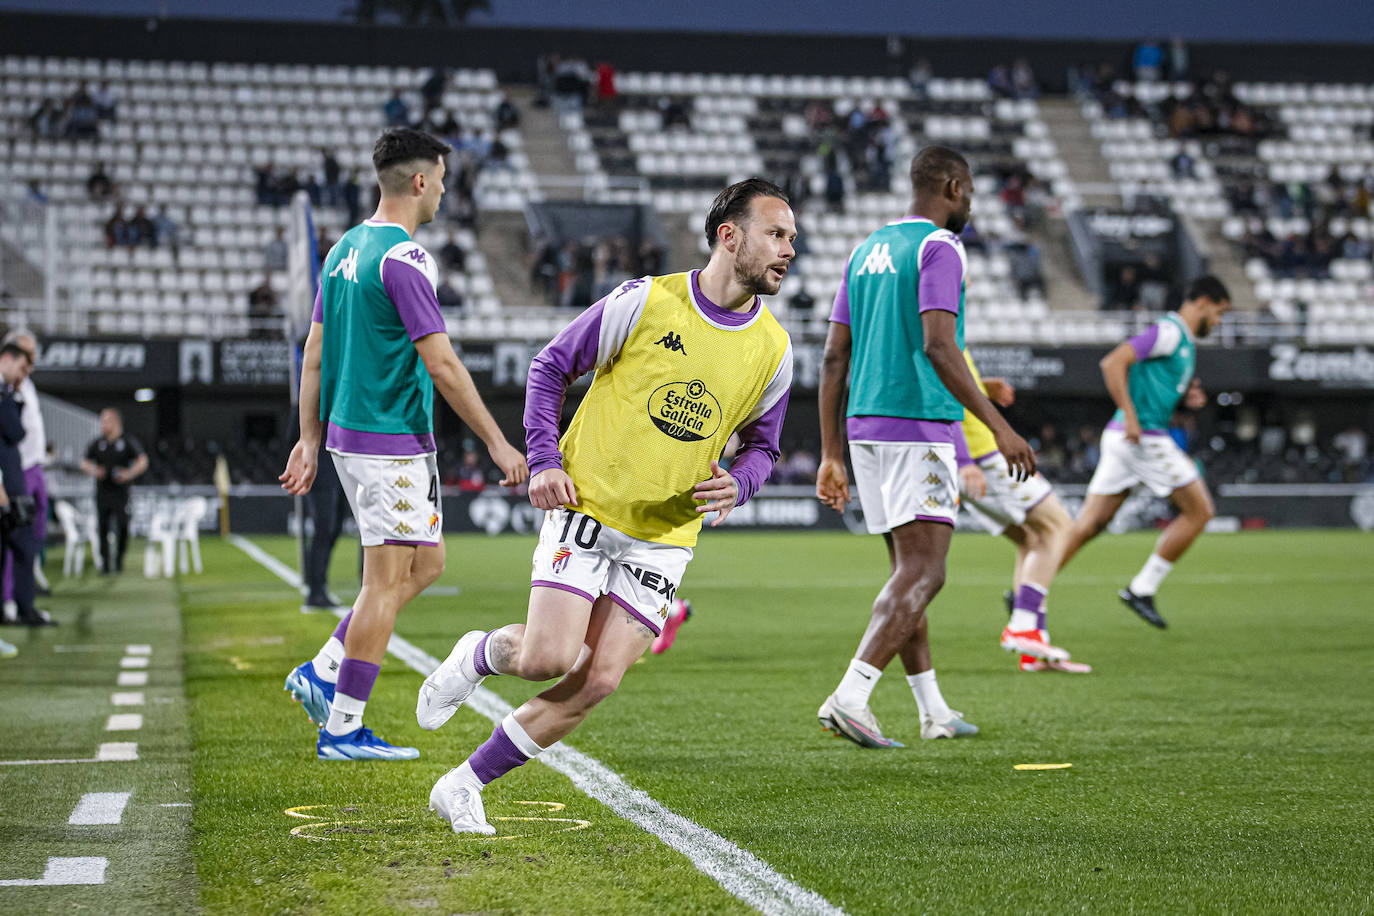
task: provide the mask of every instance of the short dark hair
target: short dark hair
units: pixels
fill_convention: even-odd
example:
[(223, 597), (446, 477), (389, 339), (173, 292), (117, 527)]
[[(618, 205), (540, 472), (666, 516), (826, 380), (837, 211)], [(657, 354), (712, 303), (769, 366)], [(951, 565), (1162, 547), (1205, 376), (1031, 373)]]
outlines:
[(942, 192), (946, 182), (958, 178), (961, 172), (969, 169), (969, 164), (963, 155), (951, 148), (940, 146), (929, 146), (920, 150), (912, 159), (910, 173), (913, 190), (920, 194), (938, 194)]
[(390, 128), (380, 136), (374, 146), (373, 163), (380, 180), (384, 171), (416, 161), (437, 162), (451, 152), (451, 146), (424, 132), (410, 127)]
[(1189, 284), (1184, 300), (1188, 301), (1205, 298), (1217, 303), (1230, 301), (1230, 294), (1224, 284), (1214, 275), (1206, 274), (1195, 279)]
[(705, 231), (709, 246), (714, 250), (717, 240), (717, 232), (720, 226), (727, 222), (738, 221), (747, 214), (752, 200), (761, 197), (777, 198), (790, 206), (790, 200), (782, 189), (773, 183), (758, 177), (752, 177), (731, 185), (720, 192), (714, 200), (708, 212), (705, 224)]
[(14, 341), (9, 341), (0, 346), (0, 356), (9, 356), (21, 358), (27, 362), (32, 363), (33, 356), (24, 348)]

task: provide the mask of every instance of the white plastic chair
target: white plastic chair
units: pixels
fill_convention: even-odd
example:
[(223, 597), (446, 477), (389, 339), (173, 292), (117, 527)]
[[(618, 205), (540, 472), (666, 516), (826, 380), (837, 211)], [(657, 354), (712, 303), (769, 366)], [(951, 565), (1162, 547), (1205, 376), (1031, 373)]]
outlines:
[(151, 517), (144, 559), (144, 574), (146, 578), (155, 578), (160, 574), (169, 578), (173, 576), (175, 569), (175, 552), (176, 528), (172, 509), (164, 504), (156, 507)]
[(182, 502), (176, 510), (174, 526), (178, 550), (178, 564), (180, 572), (184, 574), (188, 572), (188, 549), (190, 558), (189, 566), (199, 575), (203, 570), (199, 542), (200, 523), (208, 508), (210, 502), (203, 496), (193, 496)]

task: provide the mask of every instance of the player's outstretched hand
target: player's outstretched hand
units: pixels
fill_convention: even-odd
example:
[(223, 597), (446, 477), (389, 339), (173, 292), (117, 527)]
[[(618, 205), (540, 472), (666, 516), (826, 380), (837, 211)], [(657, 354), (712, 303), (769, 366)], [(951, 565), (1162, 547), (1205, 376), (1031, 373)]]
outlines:
[(983, 379), (988, 397), (996, 404), (1004, 408), (1012, 406), (1015, 400), (1015, 387), (1005, 379), (994, 377)]
[(317, 449), (308, 448), (299, 440), (291, 451), (285, 471), (279, 477), (282, 488), (292, 495), (302, 495), (310, 491), (317, 472)]
[(536, 508), (549, 511), (565, 506), (573, 506), (577, 504), (576, 490), (570, 477), (562, 468), (548, 468), (534, 475), (530, 482), (528, 493), (532, 505)]
[(507, 443), (502, 443), (496, 447), (488, 450), (493, 460), (502, 471), (505, 477), (499, 482), (501, 487), (513, 487), (523, 483), (529, 479), (529, 472), (525, 456), (518, 450)]
[(973, 463), (959, 468), (960, 482), (960, 491), (972, 500), (981, 500), (985, 498), (987, 489), (986, 477), (978, 466)]
[(1008, 428), (1002, 434), (995, 437), (997, 446), (1007, 463), (1012, 476), (1018, 481), (1029, 480), (1036, 473), (1036, 461), (1034, 452), (1022, 437)]
[(737, 503), (739, 493), (738, 484), (728, 472), (720, 468), (718, 461), (713, 459), (711, 463), (711, 477), (695, 485), (694, 498), (708, 502), (695, 508), (698, 513), (705, 513), (716, 510), (719, 514), (711, 523), (712, 527), (720, 525)]
[(843, 461), (832, 459), (823, 459), (818, 467), (816, 487), (817, 498), (835, 511), (842, 512), (850, 498), (849, 486)]

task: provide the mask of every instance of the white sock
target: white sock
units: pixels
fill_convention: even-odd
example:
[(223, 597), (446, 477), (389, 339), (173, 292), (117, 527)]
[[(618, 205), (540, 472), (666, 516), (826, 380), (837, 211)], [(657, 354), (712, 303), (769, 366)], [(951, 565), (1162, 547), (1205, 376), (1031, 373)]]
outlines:
[(348, 696), (341, 693), (336, 693), (331, 708), (331, 712), (325, 730), (335, 737), (347, 735), (359, 729), (362, 724), (363, 715), (367, 701)]
[(921, 718), (942, 721), (949, 718), (952, 714), (939, 689), (936, 679), (935, 671), (933, 668), (906, 678), (913, 692)]
[(844, 706), (854, 708), (865, 707), (882, 673), (879, 669), (854, 657), (850, 663), (846, 672), (834, 694), (835, 698)]
[(345, 649), (343, 643), (331, 635), (312, 662), (313, 667), (316, 675), (327, 683), (337, 683), (339, 668), (345, 656)]
[(507, 736), (523, 754), (532, 759), (544, 752), (547, 748), (540, 746), (532, 739), (515, 718), (514, 712), (507, 715), (502, 721), (501, 726)]
[(469, 762), (465, 760), (461, 765), (450, 772), (457, 779), (480, 793), (484, 787), (483, 783), (478, 778), (475, 774)]
[(1174, 565), (1153, 552), (1141, 570), (1132, 580), (1129, 586), (1130, 591), (1136, 595), (1144, 597), (1154, 595)]

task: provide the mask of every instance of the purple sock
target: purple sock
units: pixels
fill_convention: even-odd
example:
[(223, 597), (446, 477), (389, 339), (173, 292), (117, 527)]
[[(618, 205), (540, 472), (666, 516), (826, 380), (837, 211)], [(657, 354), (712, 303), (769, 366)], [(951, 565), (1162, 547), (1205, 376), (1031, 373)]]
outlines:
[(487, 663), (486, 652), (487, 643), (491, 636), (496, 630), (488, 632), (480, 641), (476, 648), (473, 661), (476, 672), (481, 676), (491, 676), (497, 674)]
[(336, 693), (364, 702), (369, 698), (380, 670), (379, 665), (352, 658), (345, 658), (340, 667), (336, 689)]
[(340, 621), (333, 633), (333, 637), (344, 643), (347, 630), (353, 614), (351, 609)]
[(1037, 628), (1042, 630), (1046, 628), (1046, 613), (1044, 609), (1044, 604), (1046, 593), (1038, 587), (1028, 584), (1023, 584), (1018, 591), (1014, 605), (1015, 610), (1027, 610), (1037, 615)]
[(520, 751), (498, 723), (488, 739), (468, 758), (468, 762), (477, 778), (485, 785), (514, 769), (526, 763), (530, 758)]

